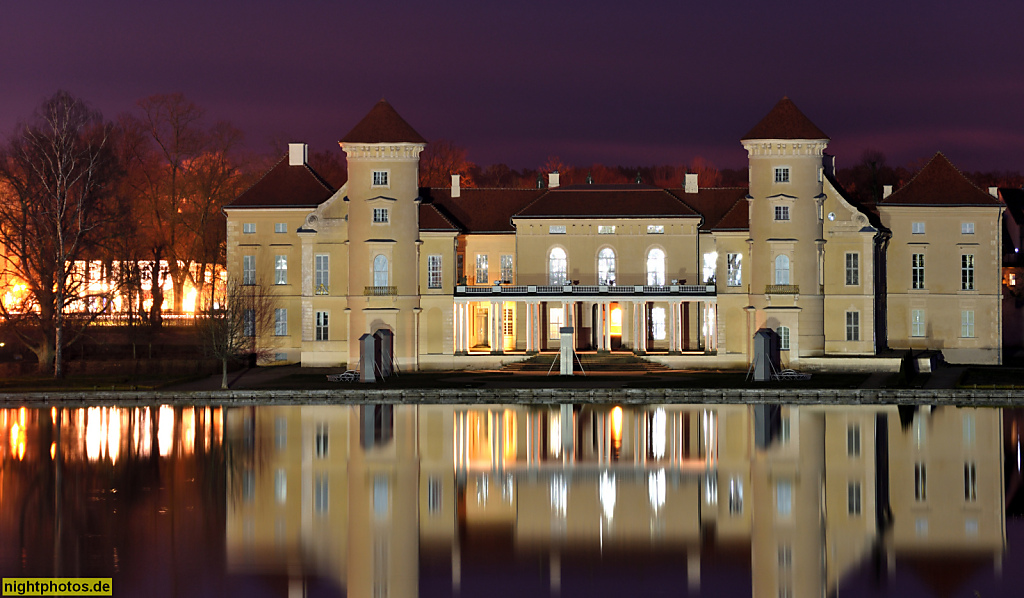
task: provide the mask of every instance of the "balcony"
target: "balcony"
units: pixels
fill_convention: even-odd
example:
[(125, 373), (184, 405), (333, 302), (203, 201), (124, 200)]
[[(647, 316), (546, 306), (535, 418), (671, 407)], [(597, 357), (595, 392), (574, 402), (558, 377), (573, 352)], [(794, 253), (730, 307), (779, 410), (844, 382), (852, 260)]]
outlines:
[(366, 286), (364, 289), (364, 296), (392, 296), (397, 295), (397, 286)]
[(569, 296), (620, 297), (656, 295), (673, 296), (689, 296), (712, 297), (716, 296), (716, 288), (714, 284), (690, 285), (591, 285), (566, 284), (564, 285), (496, 285), (480, 286), (460, 285), (455, 287), (455, 296), (471, 296), (478, 297), (487, 295), (522, 296)]
[(795, 295), (800, 293), (799, 285), (780, 284), (775, 284), (766, 286), (765, 294), (790, 294)]

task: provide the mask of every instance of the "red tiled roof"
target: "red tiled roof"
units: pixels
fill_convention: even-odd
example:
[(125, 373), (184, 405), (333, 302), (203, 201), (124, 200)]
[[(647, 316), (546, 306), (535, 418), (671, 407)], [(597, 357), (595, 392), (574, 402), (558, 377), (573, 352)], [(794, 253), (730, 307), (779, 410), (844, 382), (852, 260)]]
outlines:
[(341, 142), (368, 143), (382, 143), (397, 142), (420, 143), (424, 144), (428, 142), (407, 123), (387, 101), (382, 99), (368, 113), (349, 133), (342, 138)]
[(512, 216), (547, 190), (543, 189), (470, 188), (461, 188), (460, 197), (451, 198), (451, 188), (420, 189), (420, 196), (434, 205), (451, 221), (467, 233), (513, 233), (514, 229), (511, 223)]
[(429, 203), (421, 203), (419, 207), (419, 229), (422, 231), (459, 231), (460, 229), (433, 204)]
[(704, 217), (704, 221), (701, 226), (701, 230), (749, 230), (749, 216), (748, 203), (746, 199), (748, 188), (741, 188), (700, 188), (697, 193), (684, 193), (680, 190), (671, 190), (673, 194)]
[(334, 194), (335, 189), (306, 164), (299, 166), (289, 166), (288, 156), (285, 156), (260, 179), (225, 208), (269, 208), (316, 207)]
[(764, 118), (745, 135), (741, 140), (767, 139), (826, 139), (830, 138), (805, 116), (788, 97), (783, 97)]
[(1001, 201), (973, 184), (939, 151), (908, 183), (878, 203), (886, 205), (917, 205), (940, 206), (982, 205), (1002, 205)]
[(578, 218), (670, 216), (668, 217), (697, 216), (696, 212), (669, 192), (661, 188), (642, 185), (579, 185), (560, 187), (549, 190), (517, 213), (515, 217), (528, 218), (544, 218), (557, 217)]

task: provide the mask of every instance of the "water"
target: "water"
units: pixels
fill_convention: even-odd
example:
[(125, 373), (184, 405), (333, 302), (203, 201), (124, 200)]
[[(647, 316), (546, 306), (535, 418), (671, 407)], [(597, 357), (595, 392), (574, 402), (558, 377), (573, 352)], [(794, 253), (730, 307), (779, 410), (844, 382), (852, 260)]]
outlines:
[(744, 596), (1012, 596), (1024, 580), (1021, 474), (1020, 411), (991, 409), (807, 406), (779, 408), (741, 405), (551, 406), (266, 406), (251, 407), (109, 407), (0, 410), (0, 573), (7, 577), (113, 577), (114, 596)]

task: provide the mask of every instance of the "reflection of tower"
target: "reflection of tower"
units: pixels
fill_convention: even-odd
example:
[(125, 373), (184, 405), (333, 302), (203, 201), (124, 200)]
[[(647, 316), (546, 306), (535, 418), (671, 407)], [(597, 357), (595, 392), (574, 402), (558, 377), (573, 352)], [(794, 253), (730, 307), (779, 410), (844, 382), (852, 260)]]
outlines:
[(824, 351), (823, 277), (822, 264), (824, 248), (822, 211), (823, 191), (822, 154), (829, 140), (788, 98), (784, 98), (741, 140), (749, 155), (750, 190), (748, 195), (751, 251), (751, 305), (757, 308), (757, 327), (786, 328), (789, 334), (783, 335), (783, 350), (789, 342), (788, 360), (795, 361), (801, 356), (823, 355)]
[(419, 306), (417, 266), (418, 262), (419, 226), (418, 170), (419, 156), (426, 142), (386, 101), (381, 100), (340, 142), (347, 156), (348, 171), (347, 200), (349, 204), (349, 277), (348, 306), (350, 310), (349, 349), (350, 363), (356, 363), (359, 347), (357, 340), (364, 334), (372, 334), (379, 329), (390, 329), (394, 334), (395, 358), (400, 367), (415, 369), (414, 333)]

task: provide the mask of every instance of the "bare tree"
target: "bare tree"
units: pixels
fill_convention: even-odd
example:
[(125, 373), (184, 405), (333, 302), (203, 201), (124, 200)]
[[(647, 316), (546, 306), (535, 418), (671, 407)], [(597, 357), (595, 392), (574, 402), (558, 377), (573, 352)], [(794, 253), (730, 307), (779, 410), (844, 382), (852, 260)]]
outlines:
[[(40, 371), (52, 370), (54, 377), (63, 376), (63, 348), (77, 338), (88, 324), (109, 308), (113, 288), (93, 293), (88, 286), (88, 267), (83, 267), (85, 258), (98, 252), (97, 243), (111, 214), (105, 204), (118, 173), (118, 166), (110, 147), (112, 126), (81, 100), (64, 91), (59, 91), (37, 108), (32, 123), (19, 125), (8, 146), (0, 155), (0, 242), (7, 271), (26, 286), (25, 292), (16, 304), (0, 306), (0, 311), (20, 340), (37, 355)], [(66, 338), (69, 326), (78, 333)]]
[(467, 150), (448, 140), (442, 139), (429, 143), (420, 156), (420, 186), (438, 188), (445, 187), (451, 184), (451, 175), (456, 174), (461, 175), (460, 186), (465, 187), (471, 187), (475, 185), (470, 175), (474, 165), (467, 158)]
[(203, 345), (209, 356), (222, 362), (222, 389), (228, 389), (227, 368), (229, 360), (244, 358), (257, 362), (268, 361), (273, 354), (276, 299), (271, 286), (259, 283), (252, 285), (243, 285), (230, 281), (226, 290), (225, 307), (205, 309), (200, 327)]

